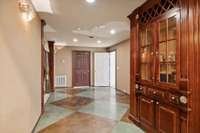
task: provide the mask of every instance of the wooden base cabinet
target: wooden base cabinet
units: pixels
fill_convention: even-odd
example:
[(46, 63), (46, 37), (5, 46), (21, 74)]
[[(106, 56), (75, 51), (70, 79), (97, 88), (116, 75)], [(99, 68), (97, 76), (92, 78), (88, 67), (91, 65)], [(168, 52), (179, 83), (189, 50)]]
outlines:
[(179, 133), (180, 128), (177, 127), (181, 127), (179, 125), (179, 111), (175, 108), (173, 108), (164, 104), (157, 102), (148, 98), (146, 98), (142, 96), (140, 99), (139, 104), (140, 104), (139, 113), (141, 125), (147, 132), (154, 132), (158, 131), (160, 133)]
[(200, 4), (200, 0), (147, 0), (145, 3), (133, 11), (129, 16), (131, 23), (131, 72), (131, 89), (130, 93), (131, 97), (130, 106), (130, 117), (133, 121), (135, 123), (149, 133), (199, 133), (200, 129), (200, 82)]

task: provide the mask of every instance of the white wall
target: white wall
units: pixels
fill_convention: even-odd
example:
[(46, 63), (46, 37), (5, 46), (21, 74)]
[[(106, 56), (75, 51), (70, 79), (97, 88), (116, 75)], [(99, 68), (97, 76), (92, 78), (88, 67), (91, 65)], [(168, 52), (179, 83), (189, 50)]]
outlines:
[(33, 21), (29, 23), (25, 23), (21, 18), (18, 6), (18, 0), (1, 0), (0, 3), (0, 67), (0, 133), (30, 133), (37, 121), (41, 111), (41, 87), (40, 83), (41, 75), (41, 37), (41, 28), (40, 19), (36, 16)]
[(116, 75), (117, 77), (116, 72), (116, 51), (112, 51), (111, 53), (110, 51), (110, 85), (112, 88), (116, 88)]

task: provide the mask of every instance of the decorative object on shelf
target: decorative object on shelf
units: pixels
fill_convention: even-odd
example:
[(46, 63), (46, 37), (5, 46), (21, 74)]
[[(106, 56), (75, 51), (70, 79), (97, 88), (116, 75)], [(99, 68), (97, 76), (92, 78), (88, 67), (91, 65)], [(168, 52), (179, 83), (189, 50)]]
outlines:
[(29, 22), (35, 17), (35, 13), (32, 5), (29, 1), (25, 0), (19, 0), (19, 7), (23, 21), (28, 22)]

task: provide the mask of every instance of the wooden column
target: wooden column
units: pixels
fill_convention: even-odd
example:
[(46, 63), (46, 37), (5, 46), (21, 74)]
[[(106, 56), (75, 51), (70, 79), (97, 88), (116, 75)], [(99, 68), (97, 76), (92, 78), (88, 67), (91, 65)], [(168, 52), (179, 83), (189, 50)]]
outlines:
[(50, 52), (49, 50), (49, 56), (48, 54), (49, 58), (48, 56), (49, 62), (49, 69), (50, 83), (50, 88), (51, 92), (54, 92), (55, 91), (54, 80), (54, 43), (56, 42), (52, 41), (48, 41), (49, 48)]

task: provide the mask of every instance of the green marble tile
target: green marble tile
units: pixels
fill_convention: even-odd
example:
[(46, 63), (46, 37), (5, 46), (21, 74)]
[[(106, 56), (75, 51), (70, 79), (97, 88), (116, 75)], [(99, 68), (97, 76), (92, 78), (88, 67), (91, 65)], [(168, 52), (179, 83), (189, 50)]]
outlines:
[(99, 99), (105, 96), (106, 94), (106, 92), (95, 91), (93, 90), (94, 91), (91, 90), (89, 91), (85, 91), (78, 94), (77, 96), (87, 97), (95, 99)]
[(96, 101), (86, 106), (81, 108), (79, 111), (82, 112), (91, 114), (103, 117), (110, 119), (119, 121), (127, 111), (129, 107), (127, 106), (129, 105), (119, 103), (115, 103), (103, 101)]
[(41, 130), (58, 121), (67, 116), (71, 115), (73, 112), (74, 114), (74, 112), (68, 109), (66, 109), (59, 107), (49, 104), (45, 107), (45, 112), (39, 121), (38, 125), (37, 125), (35, 133), (36, 133)]
[(119, 122), (112, 131), (111, 133), (146, 133), (143, 131), (135, 125), (133, 124), (128, 123), (124, 122)]
[(47, 102), (47, 104), (57, 101), (64, 99), (68, 97), (70, 97), (72, 96), (64, 93), (54, 92), (56, 93), (52, 93)]

